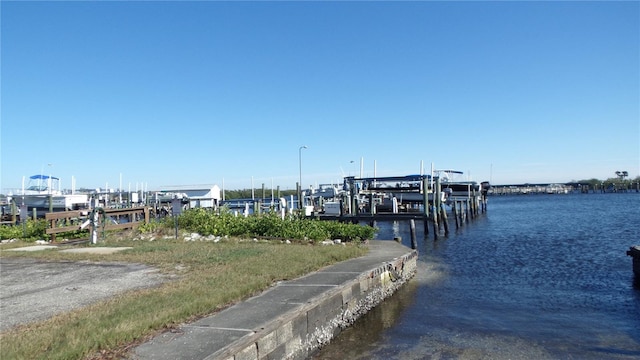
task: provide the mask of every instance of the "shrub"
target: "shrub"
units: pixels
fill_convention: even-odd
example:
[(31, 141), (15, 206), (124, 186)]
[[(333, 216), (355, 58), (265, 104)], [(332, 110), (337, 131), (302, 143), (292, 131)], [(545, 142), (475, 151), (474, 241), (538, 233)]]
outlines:
[[(204, 236), (212, 235), (217, 236), (258, 237), (269, 237), (319, 241), (339, 238), (345, 241), (354, 241), (370, 239), (375, 235), (376, 229), (369, 226), (364, 226), (292, 216), (281, 219), (277, 213), (265, 213), (247, 217), (237, 216), (224, 208), (219, 212), (201, 208), (186, 210), (178, 218), (179, 227), (187, 231), (196, 232)], [(169, 221), (166, 226), (172, 226), (173, 222)]]
[(44, 239), (46, 235), (45, 233), (47, 225), (47, 222), (43, 219), (36, 220), (28, 219), (23, 228), (23, 224), (11, 225), (4, 225), (0, 226), (0, 240), (18, 238), (28, 241), (34, 241), (38, 239)]

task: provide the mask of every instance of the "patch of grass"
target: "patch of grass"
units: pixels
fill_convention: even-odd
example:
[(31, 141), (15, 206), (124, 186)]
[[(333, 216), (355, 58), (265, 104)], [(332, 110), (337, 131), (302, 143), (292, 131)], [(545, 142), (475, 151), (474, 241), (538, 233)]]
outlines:
[[(108, 255), (62, 253), (54, 250), (35, 252), (14, 252), (0, 251), (0, 256), (40, 258), (53, 261), (64, 260), (114, 261), (119, 262), (142, 263), (153, 266), (177, 278), (154, 288), (130, 291), (93, 305), (59, 315), (47, 320), (8, 330), (0, 334), (0, 359), (117, 359), (124, 354), (129, 345), (165, 329), (211, 314), (267, 288), (277, 281), (292, 279), (336, 262), (363, 255), (367, 249), (354, 243), (341, 246), (323, 246), (306, 242), (287, 244), (277, 241), (268, 242), (244, 241), (233, 239), (216, 242), (186, 242), (179, 240), (135, 241), (129, 238), (107, 238), (100, 246), (132, 246), (132, 249)], [(16, 247), (20, 243), (12, 243), (10, 247)]]

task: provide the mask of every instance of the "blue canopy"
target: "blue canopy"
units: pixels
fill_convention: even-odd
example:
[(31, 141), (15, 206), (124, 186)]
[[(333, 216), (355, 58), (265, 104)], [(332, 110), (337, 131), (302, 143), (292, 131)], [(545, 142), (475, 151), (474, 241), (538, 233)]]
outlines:
[(47, 180), (50, 178), (54, 180), (59, 180), (59, 178), (46, 175), (34, 175), (30, 177), (30, 179), (37, 180)]

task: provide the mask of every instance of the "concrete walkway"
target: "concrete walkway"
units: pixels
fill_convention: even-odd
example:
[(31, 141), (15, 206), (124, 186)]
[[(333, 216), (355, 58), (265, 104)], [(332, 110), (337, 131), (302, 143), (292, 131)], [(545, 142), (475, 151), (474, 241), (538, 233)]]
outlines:
[(359, 317), (392, 293), (415, 273), (417, 252), (393, 241), (369, 241), (370, 252), (366, 256), (342, 262), (294, 280), (281, 282), (259, 295), (242, 302), (213, 315), (162, 334), (139, 346), (132, 351), (131, 359), (148, 359), (160, 360), (167, 359), (263, 359), (306, 358), (316, 349), (330, 340), (344, 328), (350, 325)]

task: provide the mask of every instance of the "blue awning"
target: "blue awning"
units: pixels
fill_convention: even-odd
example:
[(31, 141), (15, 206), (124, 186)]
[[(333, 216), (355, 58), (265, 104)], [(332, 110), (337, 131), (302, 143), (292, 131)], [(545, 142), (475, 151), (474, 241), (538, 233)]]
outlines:
[(59, 178), (51, 176), (45, 175), (34, 175), (30, 177), (30, 179), (37, 180), (47, 180), (50, 178), (54, 180), (59, 180)]

